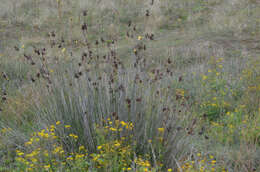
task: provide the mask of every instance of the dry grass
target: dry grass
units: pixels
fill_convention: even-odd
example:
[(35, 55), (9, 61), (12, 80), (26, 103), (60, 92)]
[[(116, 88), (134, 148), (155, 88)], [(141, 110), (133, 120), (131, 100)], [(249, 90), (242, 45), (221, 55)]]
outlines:
[[(1, 120), (0, 127), (6, 132), (1, 134), (1, 146), (0, 157), (2, 165), (11, 170), (28, 170), (26, 166), (18, 166), (13, 163), (15, 155), (14, 151), (18, 148), (31, 152), (23, 144), (30, 139), (32, 133), (47, 127), (59, 121), (65, 125), (71, 125), (71, 131), (80, 138), (75, 143), (66, 137), (71, 134), (62, 129), (54, 133), (61, 138), (57, 143), (63, 146), (65, 151), (72, 153), (77, 146), (84, 145), (90, 152), (100, 156), (117, 156), (108, 150), (103, 154), (97, 147), (111, 142), (116, 144), (122, 138), (112, 137), (117, 140), (107, 140), (106, 130), (104, 120), (111, 119), (134, 123), (134, 128), (127, 136), (131, 137), (130, 145), (131, 149), (128, 168), (139, 171), (145, 171), (146, 165), (133, 168), (134, 160), (139, 154), (143, 159), (149, 153), (149, 170), (164, 171), (169, 168), (181, 171), (199, 171), (203, 165), (209, 171), (213, 169), (221, 171), (223, 167), (230, 171), (259, 171), (259, 127), (260, 87), (259, 83), (260, 31), (260, 5), (258, 1), (240, 0), (226, 1), (222, 0), (194, 1), (190, 0), (162, 1), (117, 0), (113, 1), (103, 0), (77, 0), (73, 1), (65, 0), (54, 1), (50, 0), (23, 0), (21, 1), (8, 1), (0, 4), (0, 38), (0, 96)], [(87, 162), (88, 170), (98, 170), (99, 166), (92, 158), (88, 157), (78, 164), (62, 165), (54, 169), (76, 169)], [(125, 171), (123, 166), (117, 166), (121, 159), (115, 163), (111, 161), (115, 171)], [(8, 128), (13, 128), (7, 135)], [(156, 143), (151, 145), (149, 139)], [(85, 22), (87, 29), (83, 28)], [(158, 165), (162, 162), (163, 166)]]

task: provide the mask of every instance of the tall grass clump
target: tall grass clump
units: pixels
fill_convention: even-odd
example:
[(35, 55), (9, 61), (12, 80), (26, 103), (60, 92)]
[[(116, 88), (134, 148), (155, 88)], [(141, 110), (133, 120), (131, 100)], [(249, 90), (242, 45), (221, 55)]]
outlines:
[[(153, 83), (144, 73), (137, 74), (134, 68), (122, 69), (115, 72), (117, 73), (107, 73), (100, 71), (93, 71), (87, 72), (78, 77), (71, 72), (74, 68), (67, 68), (68, 73), (62, 74), (56, 77), (50, 89), (49, 93), (46, 93), (48, 98), (44, 108), (41, 105), (37, 112), (39, 119), (39, 126), (46, 127), (60, 120), (62, 124), (71, 126), (70, 132), (75, 133), (79, 138), (77, 143), (85, 146), (91, 152), (96, 152), (98, 144), (97, 131), (96, 126), (105, 127), (106, 123), (105, 121), (109, 119), (114, 122), (121, 121), (134, 124), (131, 133), (133, 137), (130, 142), (134, 147), (136, 155), (153, 154), (152, 158), (154, 162), (160, 161), (171, 166), (176, 164), (188, 150), (187, 145), (189, 139), (185, 138), (186, 134), (185, 129), (185, 119), (180, 115), (173, 111), (173, 107), (170, 107), (172, 103), (176, 102), (175, 108), (180, 110), (188, 108), (179, 104), (179, 101), (185, 102), (180, 91), (180, 100), (176, 101), (174, 92), (174, 88), (166, 88), (165, 82)], [(75, 145), (71, 145), (69, 140), (64, 139), (62, 142), (67, 150), (74, 149)], [(151, 146), (149, 140), (153, 141), (158, 140), (162, 146), (156, 147)], [(58, 131), (60, 136), (67, 135), (66, 131)], [(159, 132), (157, 128), (162, 128), (164, 132)], [(165, 159), (162, 157), (169, 157)]]

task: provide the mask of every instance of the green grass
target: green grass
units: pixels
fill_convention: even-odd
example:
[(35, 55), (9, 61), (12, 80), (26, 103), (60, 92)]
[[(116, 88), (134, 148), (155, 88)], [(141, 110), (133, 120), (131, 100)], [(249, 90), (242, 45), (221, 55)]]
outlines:
[[(86, 1), (80, 0), (70, 1), (66, 0), (52, 1), (23, 0), (18, 2), (13, 0), (5, 4), (0, 4), (0, 37), (0, 130), (0, 171), (160, 171), (259, 171), (260, 157), (259, 115), (260, 111), (260, 30), (260, 5), (258, 1), (237, 0), (225, 1), (221, 0), (195, 1), (191, 0), (159, 1), (144, 0)], [(82, 30), (83, 23), (87, 23), (87, 30)], [(55, 36), (47, 36), (53, 32)], [(149, 10), (149, 16), (145, 16)]]

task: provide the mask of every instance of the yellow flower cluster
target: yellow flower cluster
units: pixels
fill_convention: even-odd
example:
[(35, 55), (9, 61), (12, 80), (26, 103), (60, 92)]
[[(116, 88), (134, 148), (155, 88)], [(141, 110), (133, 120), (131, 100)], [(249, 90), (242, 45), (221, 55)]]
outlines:
[[(97, 137), (97, 142), (96, 151), (88, 153), (86, 148), (82, 144), (72, 151), (74, 152), (69, 152), (60, 141), (62, 138), (66, 139), (70, 139), (71, 146), (78, 145), (78, 136), (72, 133), (67, 134), (67, 136), (58, 137), (57, 132), (61, 130), (66, 131), (72, 127), (69, 125), (62, 125), (62, 121), (57, 121), (55, 125), (51, 125), (37, 132), (33, 133), (32, 137), (26, 142), (23, 150), (17, 149), (16, 152), (16, 160), (18, 167), (24, 171), (37, 171), (37, 169), (43, 169), (47, 171), (55, 171), (58, 169), (72, 167), (80, 171), (87, 171), (93, 168), (103, 171), (115, 166), (122, 171), (133, 171), (148, 172), (157, 171), (163, 167), (163, 165), (158, 159), (156, 167), (151, 162), (151, 155), (147, 154), (143, 155), (136, 155), (136, 142), (133, 138), (133, 132), (134, 126), (132, 122), (126, 122), (124, 121), (107, 119), (103, 121), (105, 125), (96, 125)], [(165, 128), (157, 128), (160, 136), (164, 134)], [(173, 171), (170, 167), (166, 170), (169, 172)], [(156, 144), (156, 140), (154, 140), (153, 144)]]
[(180, 98), (184, 98), (185, 92), (185, 90), (183, 89), (176, 89), (176, 95), (182, 97)]
[[(134, 158), (134, 156), (136, 153), (134, 149), (136, 142), (132, 139), (133, 135), (131, 131), (133, 130), (134, 126), (132, 122), (128, 122), (117, 120), (112, 120), (109, 118), (102, 121), (108, 125), (102, 126), (97, 125), (96, 129), (102, 134), (102, 143), (97, 146), (97, 152), (90, 155), (92, 159), (91, 160), (95, 167), (96, 168), (104, 170), (110, 168), (108, 167), (114, 166), (120, 164), (121, 169), (124, 171), (130, 171), (135, 170), (133, 171), (148, 172), (156, 170), (152, 166), (151, 161), (150, 163), (151, 158), (148, 154), (142, 157)], [(115, 165), (113, 160), (116, 156), (117, 161)], [(163, 132), (165, 128), (160, 128), (161, 132)], [(133, 168), (133, 163), (134, 165), (135, 168)]]
[(9, 128), (3, 128), (0, 130), (0, 134), (4, 134), (11, 131), (13, 129)]
[(224, 168), (216, 165), (217, 161), (216, 161), (214, 156), (212, 155), (208, 155), (202, 156), (202, 154), (201, 153), (197, 153), (197, 154), (194, 159), (195, 160), (190, 160), (186, 162), (184, 162), (178, 170), (179, 171), (189, 172), (190, 171), (207, 172), (214, 172), (216, 171), (227, 172), (229, 171)]
[(208, 75), (202, 75), (202, 80), (205, 81), (211, 78), (212, 79), (217, 76), (220, 76), (222, 68), (223, 68), (223, 65), (221, 63), (223, 62), (224, 58), (220, 58), (216, 59), (215, 57), (211, 57), (211, 61), (210, 62), (213, 68), (214, 69), (208, 69)]
[(107, 121), (103, 120), (104, 122), (108, 124), (108, 126), (107, 124), (104, 128), (107, 130), (115, 132), (119, 131), (120, 132), (124, 130), (124, 129), (127, 130), (132, 130), (134, 126), (133, 127), (133, 123), (130, 122), (126, 123), (127, 122), (117, 120), (113, 121), (109, 118), (108, 117)]
[[(57, 120), (56, 125), (52, 125), (38, 132), (34, 132), (29, 140), (25, 143), (25, 147), (23, 151), (18, 149), (16, 151), (16, 159), (17, 163), (24, 167), (25, 167), (24, 171), (37, 171), (37, 169), (43, 169), (48, 170), (53, 169), (70, 164), (72, 161), (83, 162), (82, 170), (87, 170), (88, 168), (87, 161), (84, 161), (88, 154), (84, 146), (80, 146), (76, 152), (69, 153), (65, 151), (64, 147), (59, 142), (59, 138), (55, 132), (58, 127), (62, 122), (58, 121)], [(67, 138), (72, 138), (73, 140), (77, 140), (78, 136), (74, 134), (69, 134)], [(68, 129), (72, 126), (68, 125), (64, 125), (64, 129)]]
[(75, 139), (78, 139), (78, 136), (74, 134), (69, 134), (69, 136)]

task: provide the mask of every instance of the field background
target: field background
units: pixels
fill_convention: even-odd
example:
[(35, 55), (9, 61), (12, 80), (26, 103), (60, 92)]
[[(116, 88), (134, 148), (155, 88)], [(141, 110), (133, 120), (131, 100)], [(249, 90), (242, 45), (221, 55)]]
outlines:
[(101, 0), (0, 0), (0, 160), (0, 171), (186, 171), (190, 172), (205, 171), (219, 171), (244, 172), (260, 171), (260, 0)]

